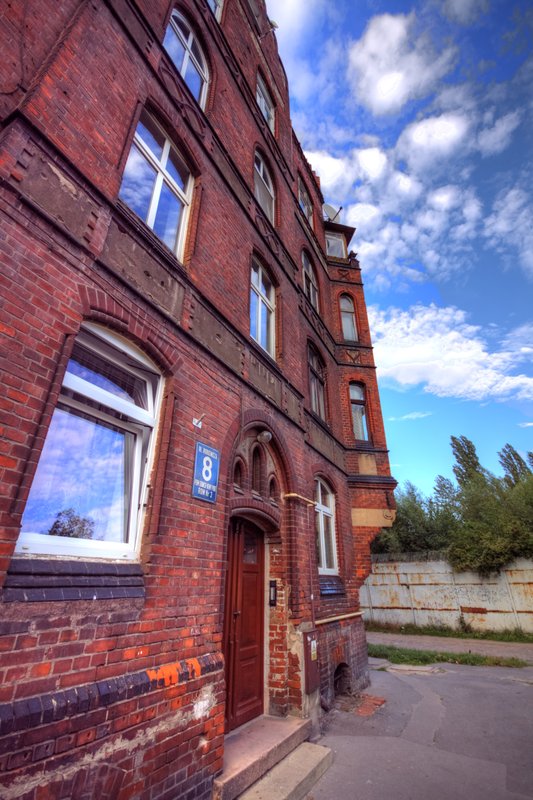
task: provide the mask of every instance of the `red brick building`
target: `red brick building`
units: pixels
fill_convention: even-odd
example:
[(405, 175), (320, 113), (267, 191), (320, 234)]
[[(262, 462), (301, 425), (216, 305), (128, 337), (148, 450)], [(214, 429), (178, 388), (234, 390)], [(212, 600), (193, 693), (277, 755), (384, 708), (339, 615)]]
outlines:
[(31, 0), (5, 4), (0, 19), (4, 56), (0, 64), (0, 196), (2, 424), (1, 429), (0, 783), (4, 800), (207, 798), (222, 767), (225, 733), (262, 714), (316, 718), (335, 694), (335, 682), (362, 688), (367, 682), (366, 648), (358, 602), (358, 589), (370, 569), (369, 540), (393, 518), (393, 495), (359, 264), (348, 248), (354, 229), (324, 219), (321, 189), (292, 131), (286, 78), (262, 0)]

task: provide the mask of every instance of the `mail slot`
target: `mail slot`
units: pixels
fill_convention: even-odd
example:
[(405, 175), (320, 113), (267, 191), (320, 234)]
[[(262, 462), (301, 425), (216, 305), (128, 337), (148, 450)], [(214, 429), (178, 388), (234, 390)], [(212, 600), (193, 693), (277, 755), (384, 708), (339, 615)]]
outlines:
[(304, 632), (304, 651), (305, 673), (305, 690), (307, 694), (310, 694), (320, 687), (320, 675), (318, 653), (318, 638), (316, 630)]

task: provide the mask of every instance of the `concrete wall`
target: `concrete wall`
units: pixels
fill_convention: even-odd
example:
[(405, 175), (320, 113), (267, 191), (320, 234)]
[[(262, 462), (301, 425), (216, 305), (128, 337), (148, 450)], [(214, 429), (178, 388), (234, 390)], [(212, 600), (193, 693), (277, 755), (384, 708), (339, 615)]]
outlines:
[(533, 632), (533, 561), (524, 559), (517, 560), (498, 575), (483, 579), (473, 572), (454, 573), (446, 560), (430, 560), (381, 561), (373, 560), (372, 573), (360, 589), (360, 601), (365, 620), (391, 624), (442, 625), (457, 627), (461, 618), (474, 630), (499, 630), (519, 628), (526, 632)]

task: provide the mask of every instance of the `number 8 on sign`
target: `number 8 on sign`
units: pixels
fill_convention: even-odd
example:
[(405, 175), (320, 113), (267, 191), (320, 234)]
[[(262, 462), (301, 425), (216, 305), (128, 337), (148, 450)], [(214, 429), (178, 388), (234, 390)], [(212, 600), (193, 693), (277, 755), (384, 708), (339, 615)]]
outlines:
[(203, 461), (202, 476), (203, 480), (210, 483), (212, 479), (213, 469), (212, 470), (213, 464), (212, 459), (208, 456), (204, 456)]

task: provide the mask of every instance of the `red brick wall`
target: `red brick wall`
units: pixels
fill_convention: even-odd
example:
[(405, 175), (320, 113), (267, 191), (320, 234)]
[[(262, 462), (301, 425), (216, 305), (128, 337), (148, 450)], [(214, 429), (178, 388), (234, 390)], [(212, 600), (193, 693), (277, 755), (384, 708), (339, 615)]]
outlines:
[[(298, 648), (286, 644), (318, 620), (350, 614), (358, 609), (358, 589), (370, 567), (368, 544), (377, 529), (353, 529), (351, 507), (379, 509), (390, 503), (391, 483), (359, 268), (354, 259), (332, 264), (325, 258), (320, 189), (293, 137), (285, 79), (272, 33), (258, 39), (245, 3), (227, 0), (220, 27), (202, 0), (180, 3), (207, 51), (213, 80), (205, 115), (194, 105), (160, 45), (171, 8), (168, 2), (135, 4), (122, 0), (57, 6), (36, 1), (28, 5), (26, 22), (17, 14), (0, 17), (0, 33), (10, 49), (2, 77), (19, 83), (0, 108), (4, 127), (0, 136), (0, 256), (3, 302), (0, 319), (0, 367), (2, 371), (0, 459), (0, 586), (0, 783), (4, 799), (85, 798), (129, 800), (209, 796), (213, 777), (222, 769), (225, 690), (222, 648), (228, 530), (234, 501), (233, 460), (244, 435), (266, 428), (274, 434), (269, 452), (280, 488), (280, 499), (246, 496), (250, 514), (269, 509), (267, 580), (277, 581), (278, 606), (266, 609), (266, 709), (275, 714), (303, 713), (304, 676)], [(138, 562), (126, 565), (13, 555), (26, 502), (75, 337), (84, 321), (95, 321), (129, 339), (159, 365), (164, 379), (164, 398)], [(181, 264), (135, 216), (116, 201), (138, 114), (147, 104), (187, 159), (196, 180), (185, 258)], [(332, 673), (343, 658), (358, 685), (366, 678), (366, 656), (360, 620), (352, 618), (319, 626), (322, 692), (329, 697)], [(306, 503), (320, 474), (335, 491), (339, 577), (328, 591), (317, 572), (313, 507)], [(277, 289), (277, 344), (275, 361), (249, 338), (249, 281), (252, 256), (270, 270)], [(366, 382), (372, 441), (362, 450), (375, 456), (377, 474), (369, 481), (359, 470), (360, 445), (352, 440), (347, 384), (352, 379)], [(194, 449), (198, 439), (221, 451), (221, 473), (216, 504), (191, 499)], [(253, 196), (253, 153), (258, 145), (272, 168), (278, 207), (275, 227), (266, 221)], [(314, 341), (327, 366), (328, 419), (320, 422), (309, 409), (307, 342)], [(348, 286), (356, 299), (361, 341), (348, 355), (341, 335), (337, 296)], [(316, 314), (302, 294), (301, 251), (305, 247), (313, 257), (320, 283), (321, 314)], [(276, 103), (276, 136), (271, 135), (254, 102), (257, 68), (264, 74)], [(316, 209), (312, 231), (297, 207), (297, 175), (301, 172)], [(200, 432), (191, 421), (204, 414)]]

